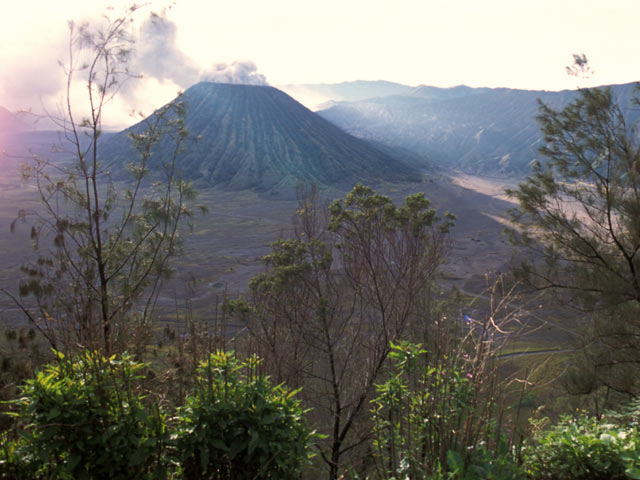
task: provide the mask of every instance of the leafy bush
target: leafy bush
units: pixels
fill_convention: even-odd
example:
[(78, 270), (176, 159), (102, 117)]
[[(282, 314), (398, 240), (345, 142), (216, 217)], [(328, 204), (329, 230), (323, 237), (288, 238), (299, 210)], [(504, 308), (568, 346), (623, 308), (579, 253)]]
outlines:
[(503, 436), (501, 437), (495, 449), (488, 449), (483, 443), (470, 447), (464, 455), (455, 450), (448, 450), (447, 455), (447, 474), (442, 477), (451, 480), (521, 480), (524, 476), (523, 470), (514, 460), (513, 452)]
[(0, 479), (4, 480), (27, 479), (37, 478), (37, 465), (29, 460), (29, 454), (26, 450), (24, 442), (11, 438), (6, 431), (0, 437)]
[(602, 480), (640, 479), (640, 433), (635, 425), (618, 425), (582, 414), (577, 419), (565, 415), (558, 424), (542, 430), (537, 434), (523, 452), (524, 465), (529, 477), (537, 480), (549, 479), (560, 480), (579, 479)]
[(185, 406), (179, 409), (178, 418), (179, 423), (176, 444), (178, 457), (183, 477), (188, 480), (197, 479), (298, 479), (302, 468), (307, 464), (310, 457), (310, 442), (315, 435), (307, 426), (303, 418), (305, 412), (295, 397), (296, 391), (288, 391), (283, 385), (272, 386), (267, 377), (258, 374), (259, 362), (255, 356), (244, 362), (237, 360), (234, 354), (218, 351), (198, 368), (195, 392), (187, 397)]
[(10, 441), (5, 436), (0, 454), (0, 469), (5, 478), (13, 472), (31, 472), (27, 478), (68, 479), (139, 479), (163, 476), (160, 459), (165, 431), (163, 418), (157, 410), (149, 414), (142, 402), (143, 398), (133, 387), (145, 365), (136, 362), (127, 354), (106, 359), (94, 353), (87, 352), (72, 359), (58, 353), (58, 363), (48, 365), (25, 384), (19, 399), (14, 402), (19, 407), (19, 424), (22, 429), (19, 440)]
[(479, 429), (491, 430), (481, 424), (491, 421), (480, 412), (486, 410), (472, 381), (473, 375), (465, 370), (465, 366), (455, 358), (442, 357), (431, 365), (426, 352), (419, 345), (403, 342), (391, 345), (392, 350), (389, 356), (392, 366), (391, 375), (387, 381), (376, 386), (378, 396), (372, 400), (374, 429), (373, 452), (377, 479), (412, 478), (521, 479), (521, 471), (515, 463), (510, 449), (503, 438), (494, 439), (491, 449), (478, 434)]

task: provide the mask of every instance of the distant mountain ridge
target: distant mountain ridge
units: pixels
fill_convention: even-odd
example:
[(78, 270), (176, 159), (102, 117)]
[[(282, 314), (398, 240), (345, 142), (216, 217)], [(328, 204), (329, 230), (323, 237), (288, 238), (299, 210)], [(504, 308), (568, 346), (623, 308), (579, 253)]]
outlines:
[(359, 80), (329, 84), (293, 84), (277, 86), (282, 90), (289, 95), (312, 110), (316, 110), (320, 108), (325, 108), (325, 105), (343, 101), (357, 101), (371, 98), (384, 97), (394, 95), (409, 95), (413, 91), (415, 87), (382, 80), (372, 81), (367, 81)]
[(20, 112), (14, 113), (1, 106), (0, 107), (0, 134), (5, 133), (14, 133), (31, 130), (34, 128), (24, 119), (24, 113)]
[(453, 87), (436, 87), (425, 85), (421, 85), (411, 90), (408, 96), (417, 97), (432, 100), (443, 100), (466, 97), (466, 96), (487, 93), (494, 89), (484, 87), (480, 88), (469, 87), (465, 85), (461, 85)]
[[(417, 154), (429, 157), (435, 165), (464, 169), (471, 173), (496, 174), (521, 174), (527, 171), (532, 160), (540, 158), (538, 150), (543, 140), (535, 117), (538, 113), (538, 99), (555, 108), (563, 108), (578, 95), (577, 91), (568, 90), (556, 92), (519, 90), (503, 88), (474, 88), (462, 86), (445, 89), (420, 85), (408, 94), (350, 102), (342, 102), (317, 113), (348, 132), (361, 138), (407, 149)], [(639, 118), (637, 110), (632, 109), (631, 100), (636, 84), (611, 85), (613, 92), (631, 120)]]
[[(370, 183), (419, 179), (418, 170), (440, 167), (460, 169), (475, 174), (521, 175), (527, 173), (533, 160), (542, 160), (538, 150), (543, 140), (537, 121), (538, 99), (558, 110), (576, 98), (578, 91), (568, 90), (558, 92), (460, 86), (445, 88), (422, 85), (414, 87), (386, 82), (363, 81), (314, 86), (325, 88), (325, 93), (368, 97), (362, 100), (338, 103), (315, 114), (281, 91), (272, 87), (203, 83), (195, 85), (184, 93), (187, 110), (187, 127), (193, 139), (180, 161), (181, 169), (187, 177), (202, 183), (230, 189), (251, 189), (259, 191), (276, 191), (294, 186), (300, 180), (328, 186), (348, 187), (358, 181)], [(39, 154), (63, 159), (64, 153), (50, 147), (57, 140), (55, 132), (36, 132), (20, 113), (12, 113), (0, 107), (0, 146), (13, 155), (24, 155), (32, 150)], [(115, 173), (132, 158), (133, 152), (125, 132), (103, 136), (104, 162), (113, 164)], [(631, 124), (640, 120), (640, 109), (632, 104), (636, 83), (610, 86)], [(169, 144), (160, 145), (153, 159), (159, 163)]]
[[(205, 184), (237, 190), (275, 191), (293, 187), (301, 180), (322, 185), (349, 187), (357, 182), (372, 183), (418, 179), (419, 175), (416, 170), (363, 140), (353, 137), (303, 106), (284, 93), (274, 87), (224, 84), (203, 82), (193, 86), (183, 93), (183, 98), (186, 108), (186, 128), (196, 141), (190, 141), (179, 161), (179, 167), (185, 176)], [(109, 163), (122, 166), (131, 158), (132, 150), (126, 134), (129, 129), (110, 138), (103, 146), (103, 156)], [(162, 140), (152, 158), (156, 163), (161, 162), (171, 148), (168, 140)], [(135, 130), (141, 128), (139, 124), (130, 128)]]

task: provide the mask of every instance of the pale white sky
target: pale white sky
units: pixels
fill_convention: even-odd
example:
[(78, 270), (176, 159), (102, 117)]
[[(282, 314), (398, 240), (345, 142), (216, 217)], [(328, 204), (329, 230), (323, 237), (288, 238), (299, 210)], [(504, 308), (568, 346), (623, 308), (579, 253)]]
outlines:
[[(638, 36), (640, 0), (416, 0), (178, 0), (174, 2), (150, 2), (140, 19), (141, 24), (150, 11), (165, 12), (165, 21), (174, 28), (174, 37), (168, 40), (177, 64), (195, 72), (205, 70), (215, 63), (248, 60), (255, 62), (260, 73), (273, 85), (293, 83), (329, 83), (360, 79), (369, 80), (382, 79), (412, 85), (454, 86), (459, 85), (558, 90), (577, 87), (578, 81), (566, 75), (564, 67), (570, 63), (572, 53), (586, 53), (595, 72), (589, 84), (623, 83), (640, 80), (640, 42)], [(35, 107), (41, 100), (46, 103), (58, 98), (63, 76), (56, 60), (64, 60), (68, 20), (99, 16), (109, 4), (123, 5), (129, 2), (93, 0), (20, 0), (4, 3), (0, 15), (0, 105), (12, 109)], [(144, 88), (126, 100), (140, 102), (139, 109), (153, 108), (170, 99), (182, 85), (167, 71), (167, 78), (147, 76)]]

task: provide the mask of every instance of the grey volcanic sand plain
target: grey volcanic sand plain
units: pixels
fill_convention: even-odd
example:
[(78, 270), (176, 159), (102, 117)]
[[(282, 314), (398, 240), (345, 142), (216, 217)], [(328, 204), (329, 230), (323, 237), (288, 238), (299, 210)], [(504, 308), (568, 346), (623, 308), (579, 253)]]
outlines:
[[(182, 300), (187, 290), (195, 301), (194, 307), (205, 309), (218, 296), (225, 292), (235, 294), (247, 290), (249, 280), (262, 269), (260, 258), (268, 252), (270, 242), (288, 234), (291, 218), (296, 208), (296, 200), (276, 199), (250, 191), (231, 192), (212, 189), (200, 190), (199, 202), (209, 207), (209, 213), (194, 217), (195, 231), (186, 235), (185, 254), (176, 261), (177, 273), (165, 288), (160, 303), (165, 306)], [(377, 190), (400, 202), (408, 194), (422, 190), (439, 211), (449, 210), (458, 217), (452, 233), (454, 244), (445, 272), (449, 281), (462, 286), (475, 276), (483, 276), (486, 271), (499, 269), (509, 257), (510, 248), (502, 233), (503, 227), (498, 220), (510, 205), (494, 193), (501, 185), (499, 181), (464, 175), (447, 176), (427, 174), (422, 183), (390, 184)], [(37, 205), (32, 187), (22, 186), (15, 162), (3, 162), (0, 196), (0, 285), (16, 292), (20, 264), (33, 255), (28, 238), (28, 225), (18, 225), (17, 233), (9, 233), (9, 227), (19, 208), (32, 208)], [(340, 193), (324, 191), (328, 198), (336, 198)], [(4, 313), (9, 306), (6, 299), (0, 299)]]
[[(250, 191), (229, 192), (210, 188), (200, 191), (199, 202), (207, 206), (211, 212), (194, 217), (194, 231), (186, 236), (184, 255), (175, 261), (176, 273), (166, 284), (159, 299), (157, 312), (160, 322), (175, 321), (176, 311), (182, 319), (188, 310), (198, 321), (207, 323), (215, 320), (215, 306), (225, 294), (235, 296), (247, 292), (249, 280), (263, 269), (261, 258), (270, 251), (270, 242), (289, 235), (291, 218), (297, 207), (296, 200), (276, 199)], [(440, 213), (449, 210), (458, 217), (452, 232), (452, 250), (443, 270), (443, 286), (455, 288), (477, 300), (469, 311), (481, 315), (487, 312), (487, 273), (505, 271), (514, 252), (504, 233), (506, 210), (515, 205), (504, 198), (504, 186), (514, 186), (518, 180), (472, 176), (459, 173), (441, 174), (426, 173), (422, 183), (390, 184), (378, 189), (399, 204), (407, 194), (423, 191)], [(19, 266), (33, 254), (28, 236), (30, 226), (19, 224), (16, 233), (9, 233), (9, 227), (19, 208), (33, 208), (37, 206), (34, 188), (22, 185), (15, 164), (9, 165), (4, 161), (0, 194), (0, 286), (16, 293), (20, 274)], [(573, 338), (573, 324), (565, 311), (553, 309), (547, 311), (543, 309), (530, 316), (529, 320), (544, 327), (528, 338), (523, 350), (566, 346)], [(8, 298), (1, 296), (0, 301), (0, 325), (25, 325), (24, 317)], [(323, 191), (330, 200), (341, 195), (335, 191)]]
[[(270, 199), (253, 192), (229, 192), (206, 190), (201, 193), (201, 201), (209, 206), (210, 214), (195, 219), (196, 227), (194, 233), (187, 240), (185, 256), (179, 260), (179, 273), (172, 283), (173, 292), (181, 291), (180, 283), (190, 282), (190, 288), (196, 300), (193, 307), (206, 309), (206, 305), (225, 292), (233, 295), (247, 290), (249, 280), (262, 270), (261, 257), (269, 252), (269, 243), (289, 234), (291, 218), (297, 205), (295, 200)], [(376, 190), (389, 196), (397, 203), (401, 203), (407, 194), (423, 191), (440, 213), (449, 210), (457, 216), (456, 225), (452, 231), (453, 244), (450, 256), (444, 268), (445, 283), (472, 293), (479, 293), (485, 288), (484, 277), (486, 273), (504, 270), (513, 250), (503, 233), (505, 211), (515, 205), (501, 198), (501, 186), (507, 184), (504, 180), (484, 178), (458, 174), (450, 176), (427, 174), (422, 183), (390, 184)], [(173, 302), (170, 289), (164, 293), (163, 302)], [(337, 198), (337, 192), (325, 193), (329, 199)]]

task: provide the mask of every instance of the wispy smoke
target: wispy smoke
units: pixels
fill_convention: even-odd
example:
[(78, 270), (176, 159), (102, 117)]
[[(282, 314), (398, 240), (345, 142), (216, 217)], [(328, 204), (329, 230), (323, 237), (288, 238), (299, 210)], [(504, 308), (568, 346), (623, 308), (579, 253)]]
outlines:
[[(139, 31), (131, 34), (135, 39), (135, 47), (129, 60), (128, 71), (135, 75), (142, 75), (142, 80), (121, 78), (120, 92), (115, 101), (109, 104), (109, 128), (119, 128), (132, 122), (130, 112), (134, 109), (147, 114), (175, 97), (179, 90), (185, 90), (199, 81), (259, 85), (267, 85), (265, 77), (257, 71), (256, 65), (250, 61), (239, 61), (228, 64), (216, 63), (205, 69), (179, 48), (177, 41), (177, 25), (163, 14), (152, 13), (142, 23)], [(40, 50), (36, 62), (33, 57), (18, 59), (0, 71), (0, 105), (11, 110), (32, 110), (38, 114), (34, 119), (50, 114), (54, 116), (64, 115), (65, 75), (58, 62), (69, 63), (65, 56), (68, 48), (69, 32), (61, 29), (59, 37)], [(86, 115), (86, 85), (83, 79), (83, 71), (77, 71), (72, 85), (73, 105), (77, 119)], [(55, 128), (44, 120), (37, 123), (36, 128)]]
[(208, 81), (212, 82), (257, 85), (268, 85), (264, 75), (258, 73), (255, 63), (248, 61), (237, 61), (230, 64), (218, 63), (209, 68), (201, 69), (195, 62), (179, 49), (176, 42), (177, 34), (177, 25), (163, 15), (152, 13), (148, 19), (143, 24), (138, 42), (136, 58), (132, 70), (148, 77), (153, 77), (160, 81), (169, 80), (184, 89), (200, 81)]
[(152, 13), (148, 19), (143, 23), (140, 34), (140, 38), (137, 43), (136, 56), (132, 70), (137, 73), (155, 78), (159, 80), (170, 80), (182, 88), (187, 88), (197, 81), (200, 70), (196, 63), (178, 49), (176, 42), (177, 26), (165, 17)]
[(211, 69), (203, 71), (200, 76), (200, 80), (219, 83), (227, 83), (253, 85), (268, 85), (266, 77), (258, 72), (255, 63), (251, 61), (236, 61), (229, 65), (222, 63), (214, 64)]

